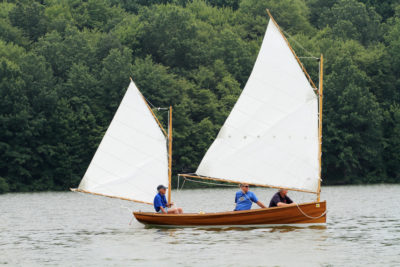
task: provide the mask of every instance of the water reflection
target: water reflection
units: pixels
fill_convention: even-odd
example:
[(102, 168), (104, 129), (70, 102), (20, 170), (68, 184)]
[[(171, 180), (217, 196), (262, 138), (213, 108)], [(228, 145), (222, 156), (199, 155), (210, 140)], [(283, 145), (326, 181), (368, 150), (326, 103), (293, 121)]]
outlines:
[(298, 225), (300, 226), (292, 225), (275, 225), (267, 226), (269, 225), (255, 226), (189, 226), (183, 227), (179, 226), (157, 225), (143, 225), (144, 229), (155, 229), (163, 231), (175, 232), (178, 229), (183, 229), (187, 228), (205, 231), (216, 232), (233, 231), (251, 231), (257, 229), (266, 229), (272, 232), (289, 232), (298, 230), (303, 229), (326, 230), (328, 225), (324, 224), (321, 224), (319, 225)]

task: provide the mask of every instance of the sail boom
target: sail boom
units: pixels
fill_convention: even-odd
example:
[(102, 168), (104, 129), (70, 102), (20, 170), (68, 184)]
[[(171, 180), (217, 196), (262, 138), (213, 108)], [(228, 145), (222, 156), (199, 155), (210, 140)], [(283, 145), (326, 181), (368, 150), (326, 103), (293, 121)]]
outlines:
[(271, 188), (280, 189), (286, 189), (286, 190), (302, 192), (316, 194), (318, 193), (310, 190), (299, 189), (295, 188), (291, 188), (275, 186), (264, 184), (251, 183), (243, 181), (232, 180), (228, 179), (215, 178), (204, 176), (198, 175), (182, 174), (178, 174), (178, 176), (192, 178), (217, 181), (230, 183), (241, 184), (245, 183), (251, 185), (261, 187)]
[(111, 198), (119, 199), (139, 203), (151, 205), (153, 205), (153, 203), (143, 201), (127, 198), (115, 196), (104, 194), (92, 192), (77, 188), (70, 188), (70, 190), (74, 192), (78, 192), (90, 194), (94, 195), (103, 196)]

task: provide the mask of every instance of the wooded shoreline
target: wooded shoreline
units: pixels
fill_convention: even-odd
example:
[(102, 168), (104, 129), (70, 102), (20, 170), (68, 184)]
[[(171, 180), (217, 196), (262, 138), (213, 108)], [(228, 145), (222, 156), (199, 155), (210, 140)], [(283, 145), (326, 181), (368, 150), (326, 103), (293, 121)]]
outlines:
[[(78, 185), (132, 77), (148, 101), (155, 107), (174, 106), (173, 174), (194, 172), (205, 152), (216, 136), (247, 81), (267, 25), (266, 7), (274, 15), (314, 82), (318, 82), (318, 61), (314, 58), (324, 53), (324, 105), (322, 175), (324, 185), (400, 183), (400, 62), (400, 5), (399, 1), (357, 0), (293, 0), (289, 1), (269, 0), (202, 0), (138, 0), (38, 1), (17, 0), (0, 2), (0, 192), (67, 190)], [(167, 112), (154, 110), (163, 125), (167, 122)], [(185, 188), (202, 186), (189, 182)], [(172, 186), (176, 189), (176, 176)]]

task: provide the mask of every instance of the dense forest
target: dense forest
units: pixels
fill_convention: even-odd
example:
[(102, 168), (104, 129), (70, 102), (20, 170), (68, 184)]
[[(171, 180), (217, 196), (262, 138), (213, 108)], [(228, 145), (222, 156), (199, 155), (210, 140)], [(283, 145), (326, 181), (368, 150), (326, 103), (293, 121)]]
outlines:
[[(0, 191), (63, 190), (78, 185), (132, 77), (147, 99), (156, 107), (174, 106), (174, 147), (173, 160), (174, 172), (193, 172), (235, 103), (250, 74), (268, 22), (266, 8), (270, 9), (300, 57), (318, 56), (323, 52), (325, 60), (325, 85), (323, 137), (323, 184), (334, 184), (400, 182), (400, 0), (192, 0), (41, 0), (8, 0), (0, 4)], [(318, 82), (318, 62), (304, 57), (303, 62), (314, 81)], [(165, 124), (166, 113), (161, 111), (156, 113)]]

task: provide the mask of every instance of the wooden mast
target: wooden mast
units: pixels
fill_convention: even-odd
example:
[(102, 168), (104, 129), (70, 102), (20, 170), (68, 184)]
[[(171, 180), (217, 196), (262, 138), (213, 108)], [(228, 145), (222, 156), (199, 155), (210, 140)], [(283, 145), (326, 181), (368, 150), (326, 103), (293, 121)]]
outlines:
[(172, 168), (172, 106), (170, 106), (169, 110), (169, 114), (168, 137), (168, 203), (171, 203), (171, 190)]
[(293, 54), (301, 68), (303, 72), (306, 76), (308, 78), (309, 82), (313, 88), (316, 93), (318, 89), (316, 87), (310, 76), (303, 65), (293, 49), (290, 44), (286, 37), (283, 33), (276, 21), (274, 19), (269, 10), (270, 9), (266, 9), (267, 12), (271, 20), (275, 25), (286, 42), (289, 48)]
[(318, 91), (319, 99), (319, 130), (318, 134), (319, 140), (319, 150), (318, 154), (319, 162), (319, 177), (318, 182), (317, 197), (317, 201), (320, 201), (321, 182), (322, 178), (321, 176), (322, 172), (322, 121), (323, 101), (323, 56), (321, 53), (320, 60), (320, 64), (319, 71), (320, 69), (319, 78), (319, 93)]

